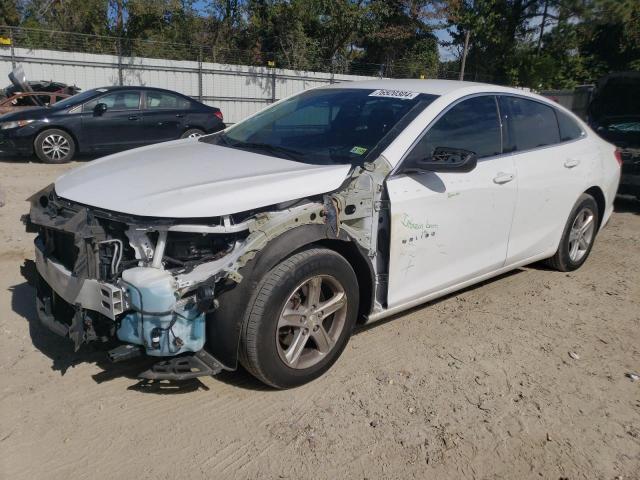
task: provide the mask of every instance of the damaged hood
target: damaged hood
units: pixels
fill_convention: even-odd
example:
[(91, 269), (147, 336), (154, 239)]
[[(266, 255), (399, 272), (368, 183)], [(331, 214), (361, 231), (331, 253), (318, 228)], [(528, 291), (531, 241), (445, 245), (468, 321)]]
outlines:
[(67, 173), (57, 179), (54, 185), (57, 195), (68, 200), (103, 209), (139, 216), (181, 218), (210, 217), (231, 214), (328, 192), (337, 189), (347, 177), (351, 165), (313, 165), (206, 143), (191, 138), (131, 150), (102, 158)]

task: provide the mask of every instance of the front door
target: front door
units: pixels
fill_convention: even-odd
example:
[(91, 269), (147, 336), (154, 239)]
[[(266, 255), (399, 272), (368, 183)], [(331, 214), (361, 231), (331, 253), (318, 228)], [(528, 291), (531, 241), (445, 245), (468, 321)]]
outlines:
[(495, 96), (476, 96), (456, 103), (435, 122), (413, 148), (405, 160), (413, 157), (428, 158), (437, 147), (460, 148), (475, 152), (479, 162), (474, 170), (464, 173), (446, 173), (426, 172), (394, 175), (386, 183), (391, 207), (391, 236), (388, 299), (389, 308), (420, 298), (501, 268), (505, 262), (511, 225), (517, 194), (517, 181), (512, 156), (502, 156), (501, 129)]
[[(116, 90), (91, 101), (83, 105), (82, 122), (82, 134), (88, 149), (107, 150), (116, 150), (144, 145), (144, 130), (141, 106), (141, 92), (136, 90)], [(107, 110), (100, 114), (94, 111), (97, 103), (103, 103), (107, 106)]]

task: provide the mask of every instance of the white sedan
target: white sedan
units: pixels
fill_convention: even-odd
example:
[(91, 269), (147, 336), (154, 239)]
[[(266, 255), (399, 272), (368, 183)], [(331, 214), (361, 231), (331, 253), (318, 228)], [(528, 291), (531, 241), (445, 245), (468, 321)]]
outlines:
[(510, 88), (473, 83), (431, 80), (381, 80), (330, 85), (284, 99), (221, 133), (132, 150), (100, 159), (66, 174), (33, 197), (27, 228), (36, 232), (37, 304), (40, 319), (57, 333), (71, 337), (77, 349), (85, 342), (117, 338), (123, 344), (109, 353), (115, 362), (143, 354), (159, 357), (156, 365), (140, 375), (150, 379), (181, 379), (236, 369), (239, 362), (261, 381), (278, 388), (294, 387), (319, 377), (339, 358), (357, 322), (372, 322), (540, 259), (562, 272), (577, 269), (586, 261), (598, 232), (609, 220), (620, 175), (620, 158), (615, 148), (601, 139), (571, 112), (537, 95)]

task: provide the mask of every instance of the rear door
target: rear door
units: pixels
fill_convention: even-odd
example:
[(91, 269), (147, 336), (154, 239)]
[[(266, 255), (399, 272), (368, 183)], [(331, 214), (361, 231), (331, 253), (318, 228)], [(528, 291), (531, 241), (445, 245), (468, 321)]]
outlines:
[(388, 304), (390, 308), (439, 291), (501, 268), (505, 263), (509, 234), (517, 193), (513, 157), (502, 155), (501, 130), (496, 98), (492, 95), (469, 97), (455, 104), (436, 121), (416, 144), (405, 159), (430, 157), (436, 147), (461, 148), (475, 152), (479, 159), (476, 168), (469, 172), (429, 172), (394, 175), (386, 183), (391, 206), (391, 243), (389, 273)]
[(148, 143), (155, 143), (165, 141), (178, 139), (186, 129), (185, 123), (191, 103), (190, 101), (178, 95), (166, 92), (147, 90), (145, 94), (144, 124), (145, 140)]
[(514, 96), (500, 96), (499, 101), (505, 132), (505, 151), (511, 151), (518, 179), (518, 197), (509, 244), (508, 262), (513, 263), (555, 250), (572, 207), (581, 193), (588, 174), (592, 172), (593, 162), (598, 152), (590, 152), (588, 142), (582, 141), (583, 133), (578, 125), (567, 115), (546, 104), (529, 98)]
[[(82, 111), (82, 135), (88, 148), (104, 150), (115, 150), (144, 145), (144, 132), (141, 105), (142, 98), (141, 91), (132, 89), (133, 90), (117, 90), (94, 99), (84, 105)], [(107, 105), (107, 111), (102, 114), (98, 114), (94, 110), (98, 103), (103, 103)]]

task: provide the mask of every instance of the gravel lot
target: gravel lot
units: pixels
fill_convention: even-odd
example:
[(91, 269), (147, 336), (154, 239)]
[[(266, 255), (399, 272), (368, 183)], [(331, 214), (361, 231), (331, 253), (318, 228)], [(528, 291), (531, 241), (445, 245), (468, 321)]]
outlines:
[(611, 222), (598, 238), (590, 259), (580, 271), (566, 274), (530, 266), (357, 332), (340, 360), (327, 375), (312, 384), (290, 391), (271, 391), (241, 371), (181, 384), (145, 385), (135, 379), (143, 364), (108, 365), (101, 350), (74, 352), (70, 344), (39, 326), (33, 304), (34, 291), (27, 281), (33, 268), (32, 235), (24, 233), (19, 217), (28, 210), (23, 200), (74, 165), (52, 166), (0, 158), (0, 260), (0, 372), (2, 391), (0, 401), (0, 477), (15, 480), (61, 479), (292, 478), (451, 478), (640, 479), (640, 382), (624, 377), (627, 372), (640, 372), (640, 202), (620, 198)]

